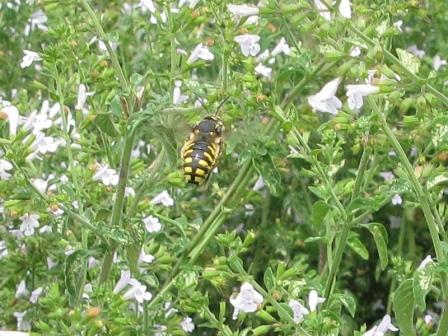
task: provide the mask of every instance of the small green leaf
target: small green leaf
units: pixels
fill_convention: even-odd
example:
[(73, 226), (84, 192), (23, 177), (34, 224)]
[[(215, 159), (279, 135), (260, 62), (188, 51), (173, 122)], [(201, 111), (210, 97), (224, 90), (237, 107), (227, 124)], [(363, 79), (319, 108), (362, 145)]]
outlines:
[(361, 226), (367, 228), (372, 235), (374, 239), (376, 245), (380, 260), (381, 269), (383, 270), (387, 267), (388, 263), (388, 252), (387, 248), (388, 240), (388, 235), (386, 230), (384, 226), (380, 223), (370, 223)]
[(259, 156), (253, 159), (253, 164), (256, 171), (262, 176), (264, 181), (269, 189), (273, 195), (278, 195), (280, 188), (281, 180), (281, 176), (271, 156), (268, 153), (267, 155)]
[(369, 253), (365, 245), (364, 245), (356, 234), (352, 234), (348, 239), (348, 246), (364, 260), (368, 260), (369, 258)]
[(407, 279), (401, 283), (395, 292), (393, 298), (393, 309), (395, 313), (395, 317), (401, 333), (402, 335), (409, 336), (416, 335), (413, 318), (414, 316), (414, 303), (415, 305), (413, 290), (413, 279)]
[(102, 131), (112, 137), (117, 137), (119, 134), (119, 132), (115, 126), (112, 120), (112, 113), (98, 113), (95, 118), (95, 125)]
[(228, 263), (231, 269), (235, 272), (242, 274), (245, 274), (242, 260), (238, 257), (233, 255), (228, 258)]
[(421, 64), (419, 59), (416, 56), (409, 52), (405, 50), (398, 48), (396, 50), (399, 59), (408, 70), (414, 74), (418, 73)]
[(272, 270), (271, 267), (268, 267), (264, 274), (264, 279), (263, 277), (264, 283), (265, 285), (268, 290), (271, 290), (275, 285), (275, 278)]
[(421, 270), (415, 271), (413, 279), (413, 292), (415, 303), (419, 310), (423, 312), (426, 308), (426, 296), (430, 290), (432, 283), (432, 276), (430, 267), (428, 266)]
[(292, 317), (292, 311), (290, 307), (285, 303), (279, 303), (279, 305), (284, 309), (278, 309), (277, 311), (281, 320), (282, 320), (289, 323)]
[(313, 204), (311, 211), (311, 218), (313, 226), (317, 228), (319, 230), (321, 227), (322, 223), (328, 212), (331, 209), (329, 205), (325, 202), (322, 201), (318, 201)]
[(334, 294), (334, 297), (340, 301), (350, 314), (353, 318), (354, 318), (356, 311), (356, 303), (354, 298), (352, 295), (345, 293), (347, 294)]

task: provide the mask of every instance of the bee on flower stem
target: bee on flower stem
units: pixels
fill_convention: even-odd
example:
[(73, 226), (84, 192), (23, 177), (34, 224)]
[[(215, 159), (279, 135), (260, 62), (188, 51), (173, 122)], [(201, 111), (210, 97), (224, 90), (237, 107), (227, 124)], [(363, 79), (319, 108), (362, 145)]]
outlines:
[(181, 156), (183, 163), (183, 167), (184, 177), (187, 182), (197, 185), (203, 184), (208, 178), (211, 171), (215, 168), (222, 149), (222, 133), (224, 129), (224, 125), (220, 118), (213, 116), (207, 116), (194, 127), (185, 142), (181, 150)]

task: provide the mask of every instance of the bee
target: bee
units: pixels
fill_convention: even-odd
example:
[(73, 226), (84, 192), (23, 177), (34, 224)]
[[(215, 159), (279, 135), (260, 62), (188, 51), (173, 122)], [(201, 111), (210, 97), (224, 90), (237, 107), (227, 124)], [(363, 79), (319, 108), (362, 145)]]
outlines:
[(181, 150), (181, 156), (183, 163), (183, 167), (184, 177), (187, 182), (197, 185), (203, 184), (208, 178), (211, 171), (215, 168), (223, 146), (222, 135), (224, 128), (223, 122), (217, 117), (213, 116), (207, 116), (194, 127), (185, 142)]

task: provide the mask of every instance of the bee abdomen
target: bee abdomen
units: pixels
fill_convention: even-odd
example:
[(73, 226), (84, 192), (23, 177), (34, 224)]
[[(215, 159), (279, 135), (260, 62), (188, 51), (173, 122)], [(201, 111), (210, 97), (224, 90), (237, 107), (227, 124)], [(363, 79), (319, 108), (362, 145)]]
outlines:
[(185, 152), (184, 163), (183, 168), (185, 177), (187, 182), (195, 184), (200, 184), (204, 182), (207, 178), (215, 163), (215, 158), (214, 153), (210, 150), (209, 145), (205, 142), (194, 142), (187, 148)]

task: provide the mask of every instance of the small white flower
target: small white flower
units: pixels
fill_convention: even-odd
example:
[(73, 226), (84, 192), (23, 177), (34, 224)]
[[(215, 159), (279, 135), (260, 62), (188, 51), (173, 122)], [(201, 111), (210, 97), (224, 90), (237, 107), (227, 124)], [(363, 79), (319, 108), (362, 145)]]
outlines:
[(151, 293), (146, 291), (146, 286), (141, 284), (140, 282), (134, 279), (130, 279), (129, 283), (132, 287), (123, 295), (124, 300), (135, 299), (138, 303), (143, 303), (143, 301), (148, 301), (152, 299), (152, 295)]
[(187, 64), (191, 64), (195, 62), (199, 59), (205, 60), (206, 61), (210, 61), (214, 59), (214, 54), (209, 51), (208, 47), (200, 43), (195, 48), (192, 52), (187, 61), (186, 60)]
[(348, 98), (347, 102), (350, 108), (354, 111), (359, 111), (363, 105), (363, 97), (380, 92), (379, 91), (379, 87), (368, 84), (361, 84), (357, 85), (347, 85), (346, 88), (347, 91), (346, 94)]
[(29, 25), (26, 26), (25, 30), (25, 35), (28, 35), (30, 31), (34, 30), (34, 28), (36, 28), (42, 31), (47, 32), (48, 28), (46, 24), (48, 19), (44, 12), (40, 9), (39, 9), (31, 15), (29, 21)]
[(93, 177), (93, 180), (97, 181), (101, 180), (104, 185), (107, 186), (115, 186), (117, 185), (119, 180), (119, 176), (118, 175), (114, 169), (108, 168), (108, 166), (99, 164), (97, 168), (96, 172)]
[(76, 249), (71, 247), (72, 246), (67, 246), (64, 252), (65, 256), (69, 256), (76, 252)]
[(261, 75), (264, 77), (269, 78), (267, 79), (271, 78), (272, 72), (272, 68), (267, 67), (260, 63), (255, 68), (256, 75), (257, 74)]
[(135, 192), (134, 188), (130, 187), (126, 187), (125, 190), (125, 196), (128, 197), (135, 197)]
[(267, 49), (265, 50), (256, 57), (256, 62), (260, 62), (259, 63), (263, 62), (269, 58), (270, 57), (270, 53), (269, 49)]
[(348, 19), (351, 19), (351, 5), (350, 0), (341, 0), (339, 7), (339, 13), (340, 13), (342, 17), (344, 17)]
[(260, 175), (255, 183), (255, 184), (252, 189), (253, 191), (257, 191), (262, 189), (265, 185), (265, 183), (263, 177)]
[(47, 264), (48, 270), (50, 270), (58, 264), (55, 262), (54, 261), (51, 257), (47, 257), (46, 260), (47, 260)]
[(164, 190), (153, 198), (150, 202), (154, 205), (161, 204), (166, 207), (169, 207), (174, 205), (174, 201), (171, 197), (166, 190)]
[(199, 2), (201, 0), (180, 0), (179, 3), (178, 7), (181, 7), (185, 5), (186, 4), (188, 4), (188, 6), (190, 9), (194, 9)]
[(237, 18), (246, 17), (256, 15), (260, 14), (259, 13), (259, 9), (258, 7), (244, 4), (240, 5), (230, 4), (227, 6), (229, 11)]
[(139, 256), (138, 263), (138, 264), (143, 263), (151, 263), (153, 262), (155, 258), (154, 256), (150, 254), (146, 254), (144, 250), (142, 249)]
[(36, 136), (36, 137), (31, 146), (32, 149), (36, 151), (30, 155), (33, 157), (37, 156), (40, 152), (40, 154), (53, 153), (57, 150), (58, 146), (63, 143), (58, 139), (53, 138), (55, 137), (49, 136), (45, 136), (45, 134), (40, 132)]
[(319, 0), (314, 0), (314, 4), (317, 9), (322, 17), (327, 20), (331, 20), (331, 14), (328, 8)]
[(385, 181), (390, 181), (394, 179), (395, 179), (395, 175), (392, 172), (388, 171), (384, 171), (386, 172), (381, 172), (379, 175), (383, 178), (384, 178)]
[(21, 281), (17, 287), (15, 295), (15, 298), (20, 299), (18, 298), (27, 297), (29, 293), (27, 289), (26, 290), (26, 285), (25, 280), (21, 280)]
[(342, 107), (342, 103), (335, 95), (341, 80), (340, 78), (336, 78), (328, 83), (316, 94), (308, 97), (308, 102), (314, 110), (312, 111), (326, 112), (334, 115), (338, 113), (338, 109)]
[(399, 32), (403, 32), (402, 29), (403, 21), (401, 20), (394, 22), (393, 25)]
[(87, 92), (87, 89), (85, 85), (84, 84), (80, 84), (78, 88), (77, 105), (76, 103), (75, 109), (78, 110), (85, 112), (85, 106), (87, 99), (88, 96), (91, 96), (95, 93), (93, 92)]
[(260, 50), (260, 46), (258, 42), (260, 41), (260, 36), (252, 34), (242, 34), (244, 35), (239, 35), (234, 38), (234, 41), (238, 43), (244, 56), (248, 57), (251, 56), (255, 56), (258, 54)]
[(326, 299), (322, 297), (319, 297), (317, 291), (315, 290), (311, 290), (308, 297), (308, 304), (311, 312), (312, 312), (316, 311), (317, 305), (322, 303), (325, 302)]
[(86, 301), (90, 302), (90, 295), (93, 291), (93, 288), (91, 284), (90, 283), (86, 283), (83, 289), (83, 291), (82, 298), (88, 300)]
[(257, 292), (250, 283), (243, 283), (237, 296), (230, 297), (230, 302), (235, 308), (234, 312), (232, 316), (235, 321), (240, 311), (247, 313), (256, 311), (263, 301), (262, 295)]
[(181, 91), (182, 81), (178, 80), (177, 80), (174, 82), (175, 86), (173, 90), (173, 104), (176, 105), (182, 104), (188, 100), (188, 96), (182, 94)]
[(442, 59), (439, 55), (435, 55), (433, 59), (433, 66), (436, 71), (440, 69), (442, 66), (446, 66), (447, 65), (447, 61), (444, 59)]
[[(99, 48), (101, 52), (105, 53), (109, 53), (108, 52), (106, 45), (102, 40), (98, 40), (98, 48)], [(118, 45), (118, 43), (110, 41), (109, 40), (109, 44), (111, 48), (111, 49), (115, 51), (117, 49)], [(96, 41), (97, 39), (95, 36), (93, 40)]]
[(296, 300), (290, 300), (289, 304), (288, 304), (291, 309), (292, 309), (293, 313), (293, 319), (295, 323), (300, 323), (303, 321), (304, 317), (304, 316), (309, 314), (309, 310), (298, 301)]
[(0, 241), (0, 260), (7, 256), (8, 256), (8, 250), (6, 244), (6, 242), (4, 241)]
[(7, 119), (9, 124), (9, 135), (15, 136), (17, 132), (17, 130), (19, 123), (19, 110), (8, 101), (2, 101), (1, 96), (0, 98), (0, 119)]
[(39, 223), (38, 221), (39, 215), (35, 214), (26, 214), (22, 216), (19, 218), (23, 221), (22, 222), (20, 226), (20, 231), (26, 236), (30, 236), (34, 234), (35, 228), (39, 227)]
[(383, 318), (379, 325), (375, 325), (369, 330), (362, 335), (365, 336), (382, 336), (388, 331), (398, 331), (398, 327), (397, 329), (391, 322), (391, 318), (387, 313)]
[(41, 287), (38, 288), (32, 291), (30, 298), (30, 302), (33, 304), (36, 304), (43, 291), (43, 288)]
[(290, 55), (290, 48), (285, 38), (283, 36), (274, 48), (271, 53), (271, 56), (275, 57), (277, 55), (281, 53), (283, 53), (286, 55)]
[(424, 317), (425, 324), (429, 325), (432, 324), (432, 323), (434, 319), (430, 314), (426, 314)]
[(426, 54), (427, 53), (423, 50), (419, 49), (418, 48), (415, 44), (410, 46), (407, 49), (407, 51), (413, 54), (419, 58), (423, 58)]
[(156, 11), (156, 9), (153, 1), (151, 0), (140, 0), (140, 4), (144, 9), (148, 10), (152, 13), (155, 13)]
[(48, 225), (46, 225), (42, 226), (39, 230), (39, 233), (43, 234), (48, 233), (52, 233), (52, 227)]
[(195, 326), (191, 318), (187, 316), (187, 317), (182, 320), (180, 324), (184, 332), (189, 333), (195, 330)]
[(350, 52), (350, 56), (352, 57), (356, 57), (360, 56), (361, 52), (361, 48), (358, 46), (356, 46), (352, 48)]
[(11, 175), (8, 171), (12, 170), (13, 169), (13, 165), (8, 161), (3, 159), (0, 159), (0, 179), (3, 180), (9, 180), (11, 176)]
[(392, 198), (392, 200), (391, 201), (393, 205), (401, 205), (402, 203), (402, 199), (400, 195), (399, 194), (395, 194)]
[(129, 270), (125, 270), (124, 272), (122, 269), (120, 278), (119, 280), (115, 286), (113, 290), (113, 293), (116, 294), (118, 293), (126, 287), (131, 279), (131, 274)]
[(99, 264), (100, 266), (100, 261), (95, 258), (92, 256), (91, 255), (88, 259), (88, 269), (91, 269), (97, 267)]
[(418, 270), (422, 270), (429, 264), (434, 263), (433, 259), (432, 259), (431, 255), (427, 255), (422, 261), (418, 267), (417, 270), (420, 271)]
[(40, 55), (36, 52), (28, 50), (24, 50), (24, 54), (25, 54), (22, 59), (22, 61), (20, 65), (21, 68), (25, 68), (28, 67), (34, 62), (40, 61), (41, 59)]
[(143, 221), (145, 225), (146, 230), (151, 233), (154, 232), (158, 232), (161, 230), (162, 226), (160, 222), (159, 223), (159, 219), (150, 215), (143, 219)]
[(24, 312), (15, 312), (12, 314), (16, 317), (17, 321), (17, 329), (23, 331), (28, 331), (32, 328), (31, 327), (30, 323), (26, 320), (25, 319), (26, 311), (22, 311)]

